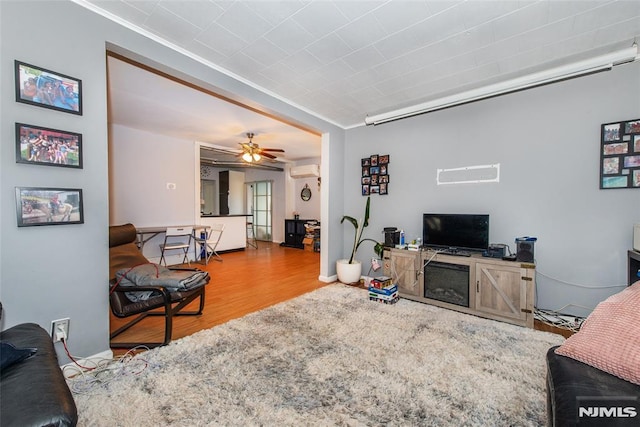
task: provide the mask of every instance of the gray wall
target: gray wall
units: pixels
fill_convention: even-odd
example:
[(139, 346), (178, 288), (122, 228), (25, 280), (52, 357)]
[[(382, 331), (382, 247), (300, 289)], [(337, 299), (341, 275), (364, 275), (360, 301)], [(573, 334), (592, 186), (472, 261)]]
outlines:
[[(353, 129), (347, 132), (345, 179), (345, 211), (352, 215), (362, 215), (366, 198), (360, 196), (360, 159), (373, 154), (391, 154), (389, 196), (372, 195), (370, 236), (382, 240), (381, 229), (387, 226), (403, 228), (408, 239), (421, 236), (423, 212), (448, 213), (490, 213), (490, 242), (509, 244), (513, 251), (515, 237), (536, 236), (535, 253), (537, 264), (537, 307), (555, 309), (571, 304), (565, 311), (580, 315), (586, 312), (578, 306), (591, 308), (626, 283), (626, 252), (631, 248), (632, 226), (640, 221), (640, 189), (599, 190), (599, 170), (600, 124), (640, 117), (640, 63), (615, 67), (612, 71), (499, 97), (375, 127)], [(501, 163), (500, 183), (436, 186), (436, 169), (490, 164)], [(359, 251), (363, 261), (372, 255), (366, 251)]]
[[(344, 131), (222, 74), (69, 1), (18, 2), (0, 1), (0, 88), (1, 102), (0, 136), (3, 142), (0, 154), (0, 295), (5, 311), (0, 327), (4, 329), (22, 322), (36, 322), (49, 331), (51, 320), (63, 317), (71, 317), (69, 346), (75, 355), (90, 356), (108, 350), (108, 242), (109, 208), (106, 76), (105, 51), (109, 49), (176, 76), (264, 110), (324, 133), (326, 140), (323, 149), (328, 164), (333, 159), (341, 159), (343, 154)], [(14, 58), (83, 79), (84, 115), (78, 116), (16, 103), (13, 91), (13, 64)], [(83, 133), (84, 146), (84, 169), (79, 170), (16, 164), (13, 143), (15, 121)], [(50, 227), (18, 228), (16, 224), (14, 186), (42, 186), (81, 187), (84, 191), (85, 224)], [(334, 232), (332, 238), (325, 241), (321, 258), (321, 275), (328, 276), (336, 271), (333, 264), (342, 246), (341, 235)], [(342, 209), (330, 211), (327, 197), (322, 200), (328, 223), (338, 223)], [(60, 363), (69, 362), (61, 348), (57, 348)], [(341, 204), (343, 189), (336, 185), (335, 194)], [(51, 28), (51, 22), (66, 22), (72, 25), (55, 25)], [(30, 21), (25, 28), (25, 16)]]
[[(1, 2), (0, 104), (2, 111), (0, 122), (1, 147), (0, 226), (1, 233), (0, 294), (4, 309), (3, 329), (24, 321), (38, 323), (48, 331), (52, 320), (67, 317), (71, 318), (69, 341), (71, 351), (79, 355), (94, 354), (108, 350), (108, 315), (107, 292), (108, 263), (107, 106), (105, 86), (105, 62), (103, 28), (88, 12), (68, 3)], [(15, 59), (82, 79), (84, 115), (79, 116), (15, 102), (13, 66)], [(83, 170), (20, 164), (16, 164), (14, 149), (14, 122), (19, 122), (81, 133), (83, 137), (84, 166)], [(14, 188), (18, 186), (83, 188), (85, 224), (17, 228)], [(74, 25), (51, 25), (56, 16)], [(58, 355), (63, 355), (61, 345), (57, 344)], [(29, 24), (25, 27), (24, 16), (29, 16)], [(84, 28), (92, 28), (80, 36)]]

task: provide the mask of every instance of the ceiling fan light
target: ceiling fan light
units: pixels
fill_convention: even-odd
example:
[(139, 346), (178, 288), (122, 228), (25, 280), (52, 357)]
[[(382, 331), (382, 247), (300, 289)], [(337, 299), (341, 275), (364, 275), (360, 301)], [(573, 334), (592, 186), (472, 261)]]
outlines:
[(253, 160), (257, 161), (256, 162), (260, 160), (261, 158), (261, 157), (258, 153), (254, 153), (253, 156)]
[(245, 160), (247, 162), (252, 162), (253, 160), (253, 158), (251, 154), (249, 153), (244, 153), (242, 156), (243, 160)]

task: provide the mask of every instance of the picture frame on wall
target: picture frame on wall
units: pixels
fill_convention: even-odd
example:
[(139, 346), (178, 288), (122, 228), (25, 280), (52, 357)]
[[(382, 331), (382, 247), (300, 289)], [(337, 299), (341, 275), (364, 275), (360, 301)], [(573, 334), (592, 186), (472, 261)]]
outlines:
[(16, 162), (21, 163), (48, 166), (75, 168), (83, 169), (82, 135), (78, 133), (26, 124), (22, 123), (15, 123), (15, 138)]
[(362, 171), (361, 178), (361, 192), (363, 196), (375, 194), (385, 195), (388, 194), (388, 181), (389, 183), (388, 167), (390, 156), (387, 154), (383, 155), (373, 154), (368, 157), (361, 159), (361, 167)]
[(82, 81), (76, 78), (40, 67), (15, 60), (15, 89), (16, 101), (22, 103), (69, 113), (78, 115), (82, 115)]
[(600, 173), (600, 189), (640, 188), (640, 142), (640, 119), (601, 124)]
[(20, 227), (54, 225), (81, 224), (84, 223), (83, 204), (82, 189), (41, 187), (16, 187), (15, 191), (16, 197), (17, 226)]

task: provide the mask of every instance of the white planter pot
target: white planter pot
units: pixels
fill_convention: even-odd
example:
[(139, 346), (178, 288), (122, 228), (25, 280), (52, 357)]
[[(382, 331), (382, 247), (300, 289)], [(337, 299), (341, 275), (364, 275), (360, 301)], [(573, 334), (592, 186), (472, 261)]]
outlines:
[(350, 284), (354, 283), (359, 282), (361, 276), (362, 266), (359, 261), (354, 261), (354, 263), (350, 264), (348, 259), (341, 259), (336, 262), (337, 277), (339, 281), (345, 284)]

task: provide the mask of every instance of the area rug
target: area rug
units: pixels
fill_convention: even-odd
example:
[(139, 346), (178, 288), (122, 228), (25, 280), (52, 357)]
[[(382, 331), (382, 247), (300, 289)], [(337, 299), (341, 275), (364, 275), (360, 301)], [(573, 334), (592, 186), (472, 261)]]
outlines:
[(369, 301), (365, 290), (340, 284), (333, 284), (294, 299), (198, 333), (136, 356), (139, 360), (128, 368), (113, 368), (127, 373), (93, 383), (90, 387), (74, 394), (78, 408), (80, 426), (393, 426), (538, 426), (546, 423), (545, 384), (545, 354), (548, 348), (564, 341), (561, 336), (489, 320), (403, 299), (392, 306)]

